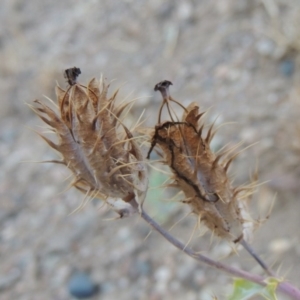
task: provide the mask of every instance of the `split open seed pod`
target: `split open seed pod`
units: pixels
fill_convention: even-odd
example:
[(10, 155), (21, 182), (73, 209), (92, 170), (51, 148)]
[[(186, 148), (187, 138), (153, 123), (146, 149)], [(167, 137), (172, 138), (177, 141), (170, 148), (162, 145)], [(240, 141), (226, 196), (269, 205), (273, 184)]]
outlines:
[(122, 216), (133, 213), (142, 205), (147, 191), (148, 183), (147, 169), (140, 149), (134, 138), (132, 133), (120, 120), (122, 113), (129, 103), (117, 105), (116, 100), (117, 92), (108, 98), (108, 91), (109, 85), (103, 80), (92, 79), (86, 87), (76, 82), (77, 76), (81, 73), (79, 68), (66, 69), (66, 74), (70, 87), (66, 90), (56, 86), (57, 104), (58, 112), (38, 100), (34, 101), (37, 105), (32, 108), (42, 120), (49, 125), (56, 134), (58, 142), (55, 143), (44, 136), (41, 136), (49, 145), (60, 153), (62, 157), (61, 161), (52, 161), (57, 163), (61, 163), (68, 167), (75, 176), (72, 185), (84, 193), (87, 197), (100, 198), (107, 202)]
[[(166, 105), (170, 114), (170, 120), (161, 123), (159, 114), (159, 122), (156, 126), (151, 141), (151, 147), (148, 154), (148, 158), (151, 152), (157, 144), (162, 151), (164, 158), (164, 163), (169, 166), (173, 174), (173, 182), (170, 186), (175, 186), (183, 191), (185, 198), (183, 202), (188, 204), (201, 221), (215, 234), (220, 237), (232, 241), (237, 242), (243, 239), (247, 241), (251, 240), (254, 223), (248, 211), (246, 200), (240, 197), (243, 189), (234, 188), (227, 173), (228, 168), (235, 155), (226, 159), (226, 151), (216, 156), (209, 147), (214, 134), (212, 125), (204, 136), (203, 132), (204, 124), (200, 121), (203, 114), (199, 111), (199, 107), (196, 103), (192, 103), (186, 108), (171, 97), (168, 89), (171, 82), (167, 81), (163, 81), (156, 85), (155, 90), (159, 90), (162, 94), (163, 98), (163, 103), (160, 110), (160, 114), (163, 106)], [(184, 112), (181, 120), (177, 120), (176, 116), (172, 116), (170, 106), (171, 102), (175, 102), (183, 108)]]

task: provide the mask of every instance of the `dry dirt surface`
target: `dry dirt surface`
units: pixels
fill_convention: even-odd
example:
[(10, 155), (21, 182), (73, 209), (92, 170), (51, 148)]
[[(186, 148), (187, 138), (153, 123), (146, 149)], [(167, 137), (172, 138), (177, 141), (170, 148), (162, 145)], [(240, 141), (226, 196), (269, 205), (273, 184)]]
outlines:
[[(82, 201), (83, 195), (73, 189), (63, 192), (68, 186), (68, 172), (62, 166), (29, 162), (58, 158), (32, 129), (43, 133), (42, 123), (26, 105), (36, 99), (55, 98), (54, 89), (56, 81), (63, 87), (68, 87), (62, 74), (64, 69), (75, 66), (83, 70), (79, 80), (84, 83), (93, 77), (102, 74), (110, 80), (115, 79), (113, 87), (122, 86), (119, 97), (138, 98), (128, 119), (135, 120), (145, 108), (146, 125), (154, 125), (161, 99), (153, 90), (155, 84), (164, 79), (172, 80), (171, 94), (185, 105), (197, 100), (203, 110), (209, 109), (208, 123), (219, 117), (217, 123), (235, 122), (221, 128), (212, 144), (217, 148), (244, 140), (244, 147), (258, 142), (240, 155), (231, 168), (236, 184), (244, 184), (257, 166), (261, 185), (253, 198), (253, 210), (265, 216), (275, 196), (275, 201), (270, 218), (258, 228), (252, 246), (282, 276), (300, 287), (300, 245), (299, 241), (300, 185), (300, 121), (299, 59), (300, 43), (300, 1), (284, 0), (161, 1), (114, 1), (102, 0), (72, 1), (2, 0), (0, 8), (0, 77), (1, 98), (0, 141), (0, 299), (41, 300), (72, 300), (68, 290), (69, 277), (77, 270), (86, 272), (99, 287), (98, 294), (91, 299), (165, 299), (211, 300), (215, 296), (225, 300), (232, 286), (232, 278), (197, 263), (170, 245), (153, 231), (148, 237), (149, 228), (139, 217), (112, 221), (116, 215), (94, 200), (77, 213), (70, 214)], [(238, 254), (228, 254), (228, 244), (211, 240), (210, 233), (199, 238), (197, 232), (189, 244), (196, 249), (234, 266), (258, 273), (263, 273), (242, 249)], [(153, 216), (169, 228), (189, 211), (184, 206), (158, 202), (160, 194), (155, 192), (148, 197), (146, 207)], [(171, 231), (183, 241), (188, 242), (196, 220), (189, 215)], [(152, 181), (160, 184), (161, 179), (155, 177)]]

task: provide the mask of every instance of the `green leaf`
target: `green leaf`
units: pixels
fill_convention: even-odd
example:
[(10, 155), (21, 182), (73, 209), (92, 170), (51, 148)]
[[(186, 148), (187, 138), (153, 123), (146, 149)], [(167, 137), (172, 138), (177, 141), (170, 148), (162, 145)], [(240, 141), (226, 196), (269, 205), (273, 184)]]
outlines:
[(228, 300), (247, 300), (254, 296), (258, 296), (258, 295), (262, 296), (262, 299), (271, 300), (277, 300), (276, 294), (276, 290), (278, 285), (278, 280), (274, 278), (271, 278), (267, 280), (267, 285), (264, 287), (252, 282), (248, 281), (244, 279), (235, 279), (234, 282), (234, 286), (232, 294), (229, 296)]
[(278, 286), (279, 282), (278, 279), (274, 278), (269, 278), (267, 281), (267, 286), (263, 288), (262, 295), (265, 299), (269, 300), (277, 300), (276, 294), (276, 290)]

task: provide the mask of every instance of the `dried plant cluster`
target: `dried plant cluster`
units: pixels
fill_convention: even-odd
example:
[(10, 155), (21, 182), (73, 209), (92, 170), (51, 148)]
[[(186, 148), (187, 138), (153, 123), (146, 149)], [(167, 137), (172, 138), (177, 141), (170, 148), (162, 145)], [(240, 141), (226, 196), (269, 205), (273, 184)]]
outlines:
[[(66, 76), (70, 85), (66, 91), (56, 86), (58, 114), (50, 107), (37, 100), (37, 105), (33, 109), (42, 120), (47, 123), (56, 134), (58, 138), (57, 144), (42, 135), (45, 141), (62, 155), (62, 161), (52, 161), (66, 165), (74, 173), (74, 182), (71, 184), (91, 198), (98, 197), (110, 204), (122, 216), (136, 212), (139, 206), (140, 212), (148, 187), (147, 163), (131, 131), (123, 124), (120, 118), (128, 103), (115, 105), (117, 92), (111, 97), (107, 96), (109, 86), (103, 80), (99, 81), (92, 79), (86, 87), (75, 81), (80, 73), (79, 68), (66, 69)], [(188, 204), (192, 210), (205, 225), (218, 236), (230, 241), (250, 240), (254, 224), (247, 210), (246, 200), (241, 197), (245, 189), (233, 187), (227, 173), (228, 168), (233, 158), (226, 158), (229, 152), (225, 150), (216, 156), (210, 149), (210, 142), (214, 135), (212, 125), (204, 138), (204, 124), (202, 120), (203, 113), (199, 113), (199, 107), (196, 103), (192, 103), (186, 108), (172, 98), (169, 93), (170, 81), (164, 81), (155, 86), (155, 90), (159, 90), (163, 97), (163, 102), (159, 112), (158, 124), (147, 132), (151, 134), (148, 140), (151, 145), (148, 157), (155, 146), (161, 150), (164, 164), (168, 165), (173, 173), (173, 185), (182, 190), (185, 196), (183, 202)], [(180, 121), (171, 111), (170, 102), (175, 102), (182, 107), (184, 113)], [(168, 109), (170, 117), (169, 121), (161, 122), (161, 112), (165, 104)], [(246, 187), (246, 194), (250, 191)], [(121, 200), (122, 206), (118, 206)]]
[[(247, 199), (253, 191), (253, 185), (234, 188), (227, 173), (229, 165), (237, 154), (231, 154), (237, 147), (221, 150), (216, 154), (211, 151), (210, 144), (215, 132), (212, 124), (207, 131), (203, 120), (203, 112), (199, 112), (199, 106), (194, 102), (185, 107), (170, 96), (169, 87), (172, 83), (168, 81), (162, 81), (154, 87), (161, 92), (163, 99), (158, 115), (158, 121), (154, 128), (139, 129), (138, 132), (143, 136), (134, 136), (136, 129), (141, 125), (140, 118), (134, 128), (129, 130), (122, 122), (130, 108), (129, 103), (116, 103), (117, 91), (109, 98), (108, 93), (109, 84), (102, 80), (92, 79), (86, 87), (76, 81), (81, 71), (75, 67), (64, 71), (70, 88), (64, 90), (56, 86), (57, 104), (50, 100), (51, 105), (46, 105), (37, 99), (31, 108), (50, 128), (57, 138), (56, 143), (42, 135), (41, 136), (49, 145), (61, 154), (61, 160), (47, 161), (62, 164), (72, 171), (74, 177), (72, 185), (85, 194), (81, 207), (90, 199), (100, 198), (117, 212), (122, 217), (136, 213), (173, 245), (194, 259), (217, 269), (260, 285), (265, 286), (267, 281), (262, 277), (234, 268), (194, 251), (174, 237), (150, 217), (143, 208), (143, 203), (148, 190), (147, 160), (154, 149), (162, 158), (161, 162), (169, 167), (173, 174), (169, 186), (176, 186), (184, 195), (183, 203), (190, 206), (199, 221), (203, 223), (216, 235), (228, 241), (241, 244), (263, 269), (268, 276), (277, 277), (267, 266), (247, 243), (251, 238), (255, 222), (250, 217), (247, 206)], [(279, 290), (295, 299), (300, 299), (300, 291), (290, 284), (276, 280)], [(141, 145), (137, 142), (141, 137), (150, 144), (147, 158), (142, 156)], [(179, 120), (170, 103), (175, 103), (183, 109), (183, 115)], [(161, 122), (161, 115), (164, 107), (168, 110), (170, 120)]]

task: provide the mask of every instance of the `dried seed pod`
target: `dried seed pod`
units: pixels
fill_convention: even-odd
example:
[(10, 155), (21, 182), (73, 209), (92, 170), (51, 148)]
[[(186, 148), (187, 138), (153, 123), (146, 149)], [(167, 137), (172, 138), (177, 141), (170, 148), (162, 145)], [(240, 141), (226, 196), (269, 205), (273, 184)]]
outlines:
[[(174, 182), (171, 186), (176, 186), (184, 192), (186, 198), (183, 202), (189, 204), (193, 211), (208, 228), (214, 232), (217, 236), (236, 242), (242, 239), (247, 240), (251, 239), (253, 227), (253, 223), (246, 206), (245, 200), (240, 199), (236, 189), (233, 188), (227, 173), (228, 168), (233, 159), (221, 162), (222, 154), (217, 156), (210, 150), (210, 142), (214, 135), (212, 125), (204, 138), (203, 131), (204, 124), (198, 124), (203, 113), (199, 113), (199, 106), (195, 103), (191, 103), (185, 110), (181, 121), (172, 121), (175, 119), (170, 115), (171, 121), (167, 121), (156, 125), (152, 140), (151, 147), (148, 154), (148, 159), (152, 150), (156, 144), (160, 147), (164, 154), (165, 163), (170, 167), (173, 173)], [(165, 91), (169, 86), (160, 84), (159, 86), (162, 94), (164, 103), (170, 100), (177, 103), (170, 95), (169, 91)]]
[[(107, 96), (109, 86), (103, 81), (92, 79), (86, 87), (76, 82), (77, 77), (80, 73), (80, 69), (74, 67), (65, 71), (70, 85), (67, 91), (56, 86), (57, 101), (60, 115), (40, 101), (36, 100), (37, 106), (33, 108), (37, 115), (56, 132), (58, 139), (57, 145), (47, 138), (42, 136), (45, 141), (62, 155), (62, 161), (73, 173), (75, 177), (72, 185), (90, 197), (98, 197), (104, 200), (109, 199), (108, 203), (117, 209), (120, 198), (135, 209), (143, 203), (147, 189), (148, 183), (147, 169), (140, 149), (129, 130), (119, 119), (127, 104), (119, 106), (115, 105), (117, 93), (116, 91), (111, 98)], [(123, 208), (118, 212), (122, 215), (129, 214)]]

